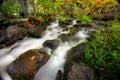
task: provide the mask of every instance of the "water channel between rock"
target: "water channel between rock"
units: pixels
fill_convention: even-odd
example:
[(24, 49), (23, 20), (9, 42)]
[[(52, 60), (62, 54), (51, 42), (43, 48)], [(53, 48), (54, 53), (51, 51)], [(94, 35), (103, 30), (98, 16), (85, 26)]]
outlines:
[(59, 26), (59, 22), (57, 19), (55, 22), (51, 23), (51, 25), (47, 27), (47, 29), (45, 31), (44, 36), (43, 34), (42, 38), (34, 39), (36, 38), (26, 38), (22, 40), (17, 42), (11, 46), (0, 50), (0, 72), (1, 76), (3, 79), (4, 80), (12, 80), (12, 78), (7, 74), (6, 70), (9, 64), (16, 60), (16, 58), (17, 58), (22, 54), (31, 49), (39, 49), (44, 48), (43, 43), (47, 40), (52, 40), (56, 39), (60, 40), (60, 44), (59, 45), (55, 50), (51, 50), (49, 51), (49, 55), (51, 56), (49, 60), (48, 60), (46, 64), (41, 67), (36, 74), (33, 80), (54, 80), (56, 79), (56, 75), (58, 71), (59, 70), (64, 71), (64, 64), (66, 60), (66, 58), (65, 58), (67, 53), (71, 48), (84, 41), (86, 41), (86, 38), (89, 37), (88, 32), (83, 29), (82, 29), (73, 35), (71, 36), (70, 37), (68, 41), (62, 42), (62, 40), (58, 37), (63, 34), (68, 34), (70, 32), (69, 28), (76, 24), (76, 22), (77, 21), (73, 20), (73, 24), (69, 26), (68, 25), (68, 30), (67, 31), (63, 31), (65, 30)]

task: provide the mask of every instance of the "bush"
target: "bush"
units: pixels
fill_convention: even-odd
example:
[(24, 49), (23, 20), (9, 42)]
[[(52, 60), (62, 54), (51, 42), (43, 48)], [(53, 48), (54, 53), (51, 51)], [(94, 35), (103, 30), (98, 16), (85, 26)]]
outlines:
[(1, 9), (5, 15), (7, 15), (9, 17), (20, 17), (19, 13), (22, 9), (21, 10), (20, 5), (15, 3), (14, 0), (8, 2), (4, 2), (1, 6)]
[(97, 70), (109, 71), (111, 72), (113, 76), (112, 76), (114, 80), (118, 79), (119, 76), (117, 75), (120, 75), (120, 22), (118, 21), (112, 21), (111, 23), (110, 21), (110, 26), (111, 26), (113, 27), (101, 28), (100, 30), (96, 31), (96, 34), (94, 34), (94, 39), (90, 42), (88, 42), (88, 44), (86, 48), (85, 49), (85, 54), (84, 58), (86, 63), (88, 63), (92, 66)]

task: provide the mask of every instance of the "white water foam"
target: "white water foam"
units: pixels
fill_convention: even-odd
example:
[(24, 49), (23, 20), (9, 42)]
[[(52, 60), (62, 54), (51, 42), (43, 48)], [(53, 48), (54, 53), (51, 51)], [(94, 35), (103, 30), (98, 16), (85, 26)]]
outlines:
[[(70, 42), (61, 43), (57, 49), (55, 50), (51, 56), (51, 57), (47, 63), (41, 68), (39, 70), (35, 76), (34, 80), (55, 80), (56, 79), (56, 75), (59, 69), (60, 70), (63, 72), (64, 64), (66, 60), (65, 59), (67, 52), (68, 51), (77, 44), (82, 42), (86, 40), (85, 37), (86, 39), (88, 35), (83, 34), (83, 31), (78, 31), (80, 32), (76, 33), (77, 34), (73, 36), (80, 38), (79, 39), (78, 41), (71, 40)], [(85, 35), (82, 37), (77, 35)]]
[[(43, 37), (38, 39), (30, 38), (24, 39), (15, 43), (15, 44), (11, 46), (4, 49), (1, 49), (0, 52), (0, 73), (3, 79), (4, 80), (12, 80), (8, 74), (7, 74), (6, 70), (7, 66), (15, 60), (22, 54), (31, 49), (39, 49), (43, 48), (42, 44), (47, 40), (57, 39), (61, 34), (65, 34), (69, 33), (69, 29), (68, 31), (63, 31), (63, 28), (59, 27), (59, 23), (57, 19), (55, 22), (54, 22), (49, 26), (47, 28), (45, 32)], [(62, 70), (63, 71), (64, 64), (65, 62), (65, 58), (67, 51), (71, 49), (74, 45), (80, 42), (84, 41), (87, 36), (85, 32), (84, 33), (84, 29), (83, 31), (79, 31), (79, 32), (75, 34), (75, 37), (79, 38), (78, 41), (71, 40), (70, 42), (66, 42), (62, 43), (62, 41), (58, 48), (54, 51), (53, 52), (53, 53), (47, 63), (41, 68), (40, 69), (37, 73), (34, 78), (34, 80), (55, 80), (56, 76), (58, 70)], [(73, 25), (77, 23), (73, 22)]]
[[(31, 49), (39, 49), (43, 47), (42, 45), (46, 40), (50, 40), (55, 39), (61, 34), (59, 33), (63, 30), (60, 30), (58, 25), (58, 21), (55, 21), (57, 22), (53, 22), (50, 26), (49, 25), (45, 32), (44, 36), (43, 37), (38, 39), (30, 38), (24, 39), (15, 43), (15, 44), (11, 46), (4, 49), (1, 49), (0, 52), (0, 62), (1, 60), (0, 65), (0, 75), (2, 76), (3, 80), (12, 80), (6, 72), (6, 70), (7, 66), (15, 60), (22, 54)], [(56, 28), (58, 29), (55, 29)], [(54, 34), (56, 35), (53, 35)]]

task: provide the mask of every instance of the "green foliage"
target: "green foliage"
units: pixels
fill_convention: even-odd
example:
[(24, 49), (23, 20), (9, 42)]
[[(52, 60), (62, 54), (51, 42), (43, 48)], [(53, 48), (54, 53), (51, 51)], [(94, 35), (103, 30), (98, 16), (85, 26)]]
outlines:
[(64, 22), (68, 20), (68, 17), (66, 16), (62, 16), (60, 19), (61, 22)]
[(75, 14), (75, 18), (84, 22), (91, 22), (92, 20), (92, 18), (90, 16), (86, 15), (79, 14)]
[(103, 10), (110, 9), (108, 10), (112, 9), (108, 7), (114, 7), (115, 6), (117, 2), (114, 0), (77, 0), (77, 3), (78, 7), (82, 9), (84, 15), (85, 13), (85, 15), (89, 14), (94, 16), (98, 14), (101, 14)]
[(86, 15), (83, 15), (80, 19), (81, 21), (86, 22), (91, 22), (91, 17)]
[(120, 22), (118, 21), (112, 21), (111, 23), (110, 21), (110, 26), (111, 26), (113, 27), (101, 28), (100, 30), (96, 31), (96, 34), (94, 34), (94, 39), (90, 42), (88, 42), (88, 44), (85, 50), (85, 62), (86, 62), (93, 66), (95, 69), (100, 70), (110, 71), (113, 74), (114, 80), (116, 77), (120, 72), (120, 63), (119, 65), (120, 61)]
[[(75, 18), (79, 18), (80, 15), (81, 20), (87, 22), (91, 22), (90, 16), (89, 18), (88, 15), (93, 16), (95, 16), (102, 13), (106, 13), (107, 15), (107, 10), (110, 11), (112, 6), (113, 8), (116, 4), (117, 3), (116, 0), (34, 0), (36, 2), (33, 8), (33, 0), (28, 0), (30, 2), (30, 6), (32, 15), (37, 13), (38, 14), (50, 14), (60, 16), (64, 15), (67, 16), (74, 17), (75, 15)], [(2, 8), (3, 12), (9, 16), (21, 17), (19, 15), (19, 14), (22, 10), (20, 3), (19, 5), (20, 1), (18, 0), (19, 1), (15, 0), (5, 0), (4, 5), (3, 3)], [(36, 8), (36, 12), (35, 9), (32, 9), (35, 7)]]
[(18, 9), (20, 11), (21, 10), (20, 5), (16, 5), (16, 2), (15, 4), (14, 0), (13, 1), (5, 2), (4, 3), (1, 7), (2, 10), (7, 16), (12, 17), (18, 17), (19, 16)]

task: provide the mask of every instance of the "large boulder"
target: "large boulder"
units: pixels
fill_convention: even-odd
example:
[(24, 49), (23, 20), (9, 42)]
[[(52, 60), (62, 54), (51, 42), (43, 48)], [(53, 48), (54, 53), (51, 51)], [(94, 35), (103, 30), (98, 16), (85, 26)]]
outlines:
[(74, 47), (68, 52), (67, 57), (67, 58), (64, 69), (64, 73), (63, 80), (96, 80), (96, 75), (94, 71), (94, 69), (93, 69), (88, 65), (80, 61), (80, 56), (83, 54), (84, 50), (84, 49), (86, 45), (87, 44), (83, 43), (81, 44), (77, 45), (79, 46)]
[(48, 60), (50, 56), (46, 53), (38, 50), (29, 50), (31, 51), (27, 51), (27, 52), (23, 54), (17, 59), (12, 63), (9, 65), (7, 70), (9, 75), (11, 76), (13, 80), (32, 80), (39, 68), (43, 66)]
[(66, 76), (65, 78), (64, 76), (64, 80), (96, 80), (95, 74), (94, 70), (85, 64), (83, 63), (73, 63), (71, 67)]
[(16, 25), (12, 26), (9, 26), (6, 30), (7, 37), (11, 37), (19, 33), (20, 31), (19, 27)]
[(27, 30), (24, 28), (18, 27), (18, 25), (13, 25), (15, 26), (10, 26), (3, 31), (2, 32), (0, 35), (0, 48), (5, 48), (3, 47), (9, 46), (20, 40), (24, 39), (27, 34)]

